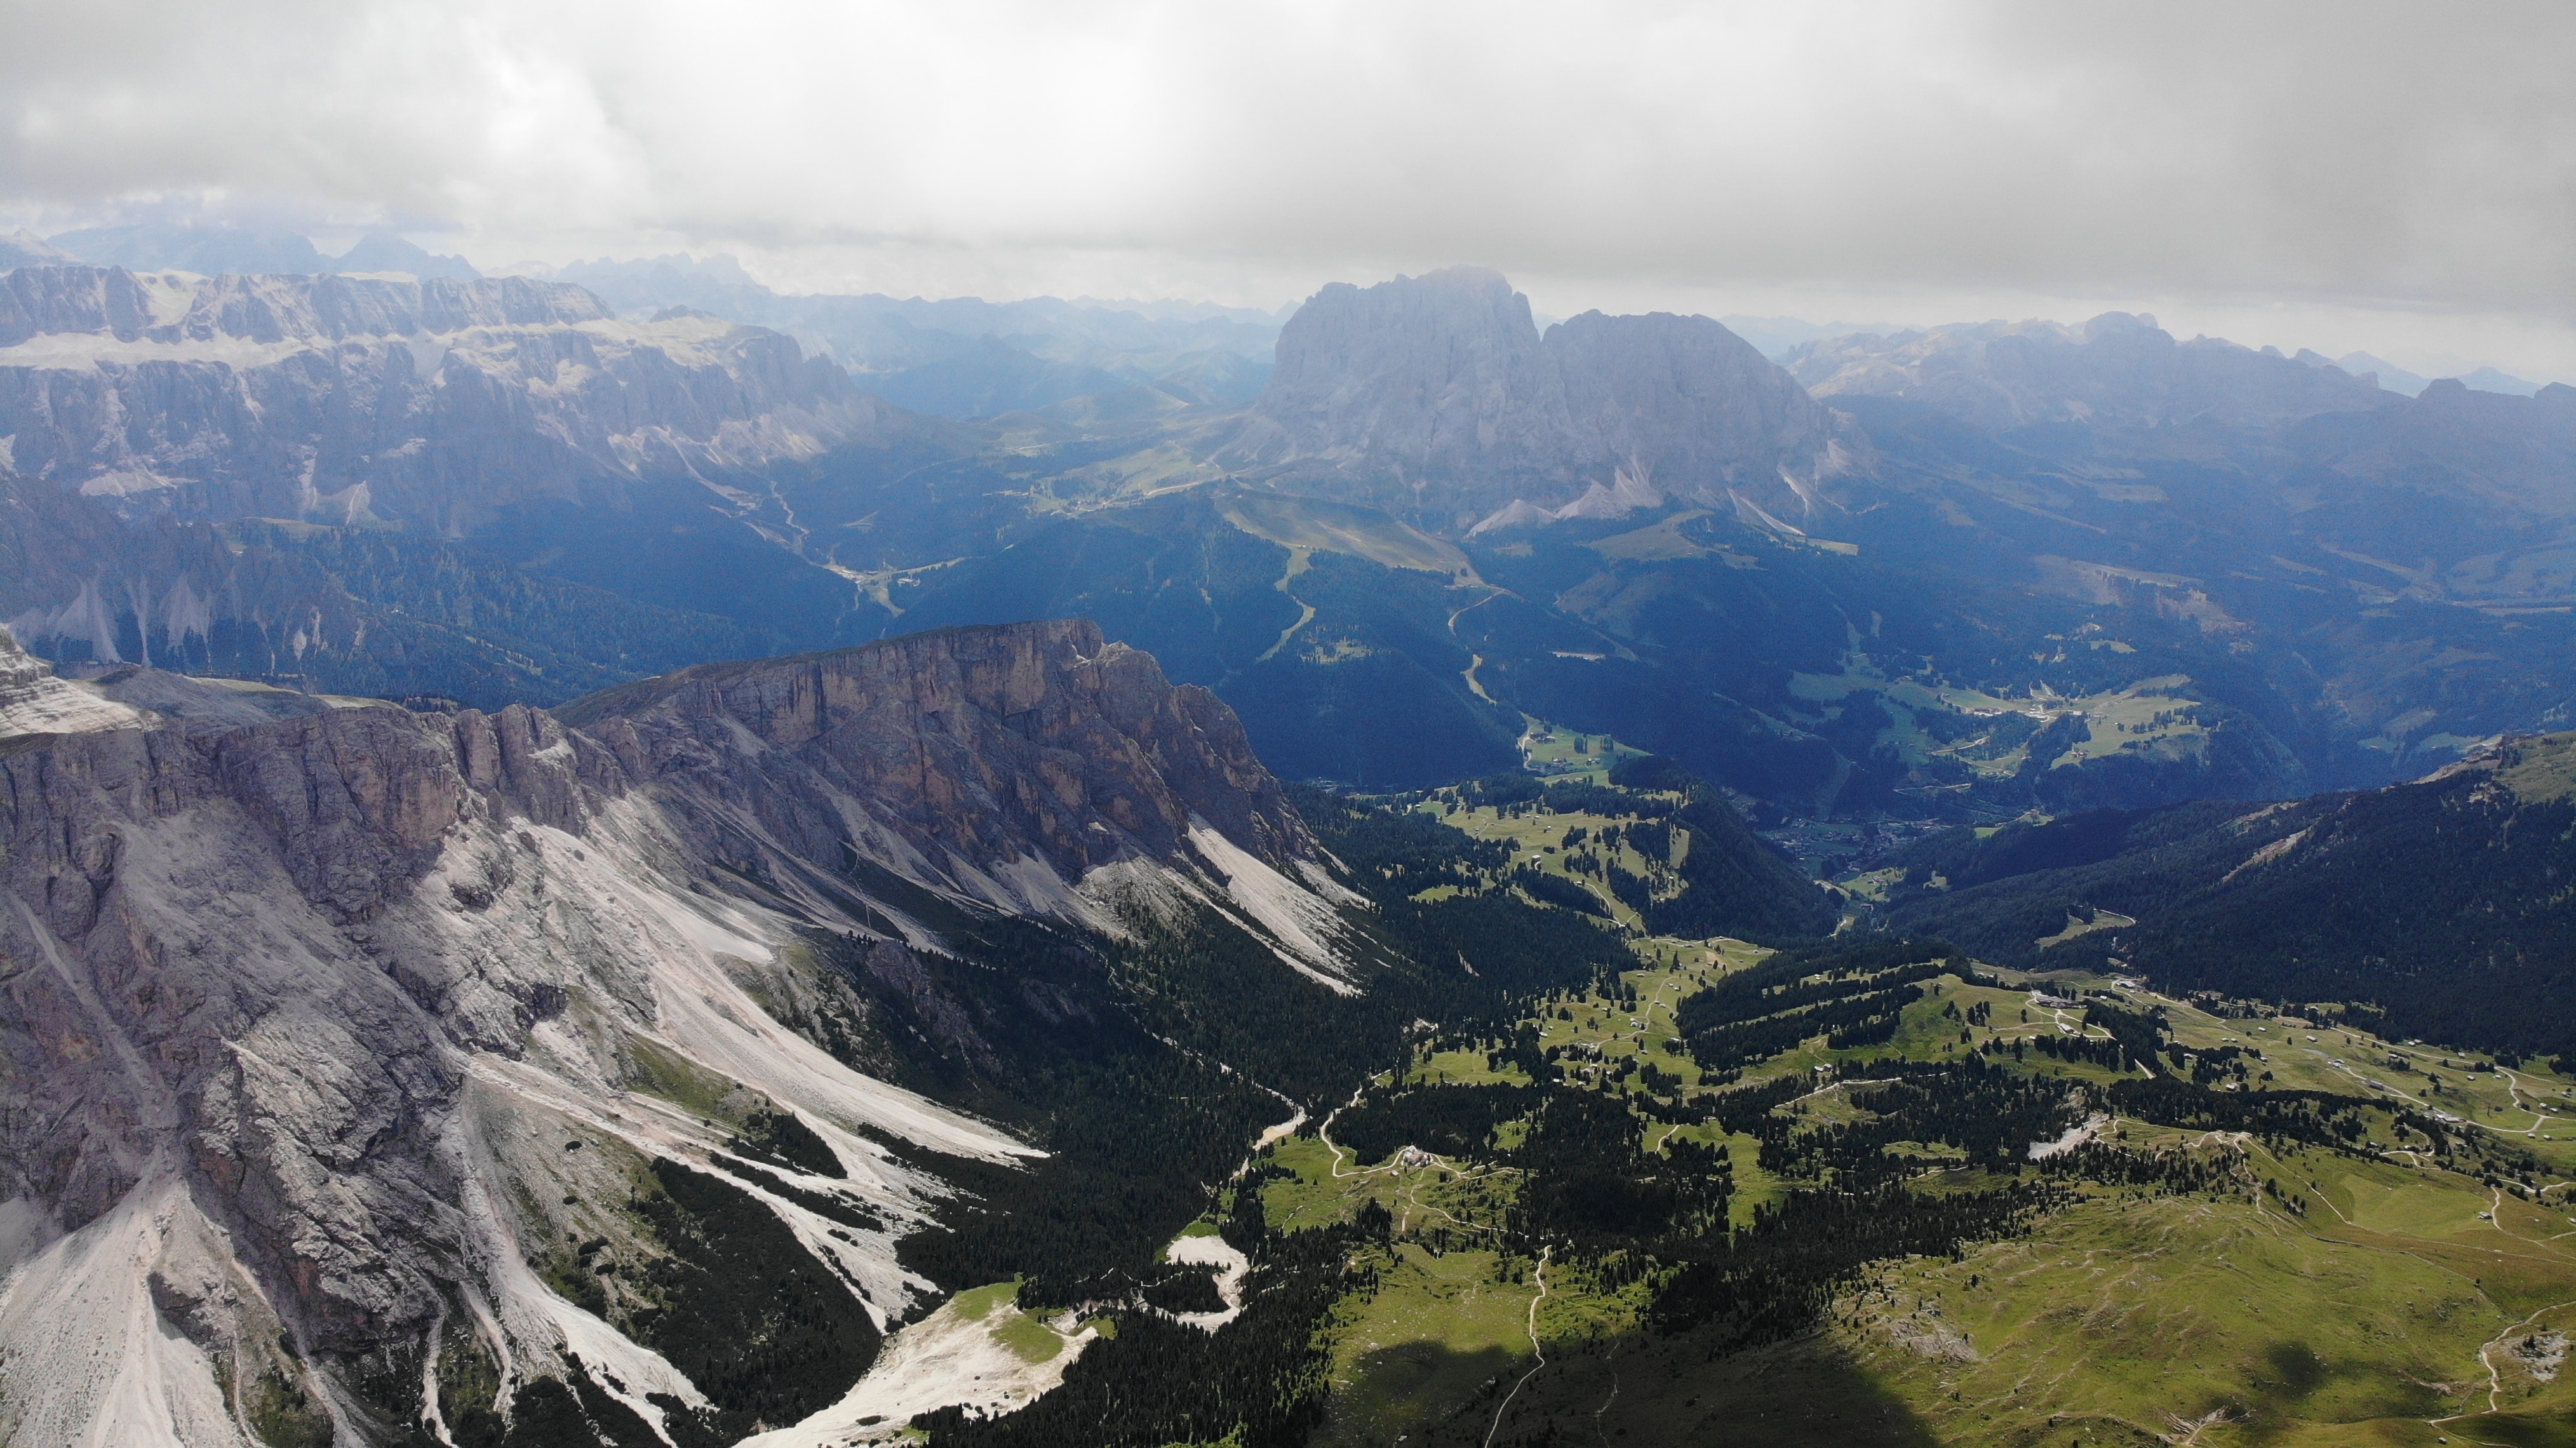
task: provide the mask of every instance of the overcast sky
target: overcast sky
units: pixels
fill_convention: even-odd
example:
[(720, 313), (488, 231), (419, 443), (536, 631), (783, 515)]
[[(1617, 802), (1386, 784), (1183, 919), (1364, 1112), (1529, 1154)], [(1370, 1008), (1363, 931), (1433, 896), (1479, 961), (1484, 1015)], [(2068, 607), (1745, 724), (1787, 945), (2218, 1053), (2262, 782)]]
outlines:
[(1505, 269), (1543, 311), (1671, 309), (1911, 322), (2150, 308), (2171, 328), (2291, 347), (2489, 359), (2539, 375), (2576, 375), (2576, 5), (2046, 5), (1239, 3), (680, 3), (676, 0), (246, 0), (0, 0), (0, 226), (52, 231), (122, 216), (206, 213), (330, 235), (383, 219), (482, 265), (723, 249), (781, 288), (991, 295), (1189, 296), (1276, 307), (1321, 285), (1469, 261)]

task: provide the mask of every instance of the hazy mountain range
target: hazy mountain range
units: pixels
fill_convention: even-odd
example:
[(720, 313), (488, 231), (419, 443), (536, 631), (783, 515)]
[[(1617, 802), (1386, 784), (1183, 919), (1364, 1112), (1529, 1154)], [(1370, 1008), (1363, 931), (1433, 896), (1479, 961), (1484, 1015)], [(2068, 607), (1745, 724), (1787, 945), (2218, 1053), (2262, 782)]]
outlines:
[[(623, 315), (647, 316), (680, 305), (787, 332), (812, 352), (833, 356), (875, 391), (908, 408), (973, 419), (1181, 374), (1211, 390), (1206, 400), (1246, 401), (1259, 390), (1261, 373), (1240, 371), (1216, 352), (1263, 365), (1291, 306), (1273, 313), (1196, 302), (1041, 298), (999, 305), (965, 297), (930, 301), (875, 295), (782, 295), (758, 283), (731, 255), (674, 255), (510, 266), (502, 274), (581, 283)], [(461, 257), (436, 255), (392, 230), (373, 231), (335, 259), (300, 233), (145, 222), (62, 233), (48, 239), (24, 232), (0, 239), (0, 269), (68, 260), (149, 270), (292, 274), (402, 272), (423, 279), (471, 280), (483, 275)], [(1887, 322), (1811, 322), (1797, 317), (1728, 315), (1720, 323), (1774, 361), (1811, 342), (1856, 335), (1894, 336), (1914, 329)], [(2429, 379), (2362, 351), (2335, 361), (2351, 375), (2376, 374), (2387, 390), (2414, 396)], [(2449, 363), (2470, 388), (2530, 396), (2540, 385), (2479, 363)], [(2304, 350), (2299, 359), (2323, 366), (2328, 359)]]
[[(26, 266), (0, 280), (0, 409), (12, 495), (2, 609), (29, 645), (69, 664), (148, 660), (379, 694), (545, 703), (694, 659), (822, 647), (930, 625), (1087, 614), (1235, 704), (1263, 755), (1289, 776), (1424, 783), (1508, 765), (1527, 714), (1632, 739), (1780, 811), (1972, 811), (2276, 795), (2418, 774), (2499, 730), (2554, 725), (2576, 694), (2567, 645), (2576, 586), (2576, 389), (2518, 397), (2436, 382), (2411, 400), (2337, 367), (2161, 332), (2149, 318), (1967, 326), (1809, 341), (1777, 365), (1707, 318), (1582, 316), (1542, 331), (1503, 278), (1471, 269), (1318, 293), (1268, 343), (1265, 320), (1207, 310), (776, 297), (714, 267), (669, 265), (645, 280), (878, 347), (1010, 325), (1092, 356), (1198, 358), (1175, 371), (1096, 376), (1082, 395), (969, 423), (891, 405), (778, 329), (670, 306), (633, 321), (587, 286), (525, 279), (413, 282)], [(959, 352), (872, 375), (994, 380), (975, 348), (1035, 356), (993, 332)], [(1249, 404), (1205, 381), (1218, 362), (1247, 387), (1264, 345), (1278, 361)]]

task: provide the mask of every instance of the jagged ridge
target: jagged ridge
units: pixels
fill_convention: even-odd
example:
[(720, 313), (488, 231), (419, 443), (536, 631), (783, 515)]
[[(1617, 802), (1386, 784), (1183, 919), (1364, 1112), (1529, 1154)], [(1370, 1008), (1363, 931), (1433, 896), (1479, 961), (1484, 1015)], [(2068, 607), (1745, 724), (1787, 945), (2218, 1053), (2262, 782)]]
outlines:
[[(881, 1329), (931, 1290), (891, 1250), (944, 1187), (879, 1143), (899, 1138), (956, 1156), (1002, 1159), (1030, 1149), (999, 1131), (857, 1071), (778, 1019), (866, 1033), (869, 1007), (813, 961), (798, 932), (821, 928), (862, 944), (883, 971), (938, 939), (868, 883), (894, 877), (959, 904), (1110, 924), (1139, 890), (1210, 903), (1316, 973), (1328, 904), (1290, 880), (1314, 870), (1315, 846), (1223, 706), (1079, 622), (959, 629), (805, 658), (691, 669), (566, 710), (434, 715), (131, 670), (79, 685), (12, 668), (11, 691), (57, 690), (95, 707), (0, 742), (0, 1114), (15, 1125), (0, 1152), (0, 1438), (201, 1444), (248, 1443), (252, 1403), (359, 1441), (403, 1441), (406, 1414), (439, 1418), (441, 1372), (498, 1374), (495, 1402), (549, 1374), (673, 1431), (694, 1414), (721, 1425), (830, 1401), (872, 1351), (860, 1324), (816, 1362), (767, 1372), (749, 1389), (691, 1380), (647, 1344), (693, 1309), (646, 1299), (686, 1279), (669, 1222), (748, 1211), (813, 1264), (801, 1294), (853, 1292)], [(760, 1110), (788, 1115), (843, 1175), (773, 1162), (768, 1179), (707, 1171)], [(624, 1275), (593, 1280), (594, 1252)], [(1300, 909), (1280, 932), (1261, 912)]]

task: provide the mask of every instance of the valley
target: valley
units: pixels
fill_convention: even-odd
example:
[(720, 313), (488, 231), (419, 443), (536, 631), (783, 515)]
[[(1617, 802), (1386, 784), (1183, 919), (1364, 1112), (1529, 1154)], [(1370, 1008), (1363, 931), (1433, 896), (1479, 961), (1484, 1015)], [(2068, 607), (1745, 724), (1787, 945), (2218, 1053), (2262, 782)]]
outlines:
[[(76, 673), (144, 663), (383, 697), (544, 706), (690, 663), (834, 647), (926, 628), (1084, 615), (1230, 702), (1282, 776), (1408, 790), (1509, 768), (1525, 714), (1671, 756), (1713, 784), (1791, 816), (1971, 820), (2376, 786), (2436, 769), (2502, 729), (2550, 727), (2576, 694), (2562, 587), (2567, 393), (2384, 392), (2357, 376), (2108, 315), (2088, 325), (1837, 339), (1774, 363), (1707, 318), (1585, 316), (1542, 330), (1502, 276), (1467, 268), (1321, 291), (1286, 318), (781, 296), (717, 275), (656, 266), (527, 278), (227, 277), (48, 264), (0, 280), (1, 614), (28, 648)], [(194, 389), (111, 441), (66, 421), (115, 405), (158, 366)], [(1269, 348), (1276, 368), (1210, 391), (1174, 373)], [(992, 348), (953, 328), (1004, 319), (1036, 329)], [(1440, 393), (1445, 357), (1497, 391)], [(230, 397), (256, 398), (261, 428), (216, 422)], [(1125, 384), (1036, 403), (1034, 366), (1057, 386)], [(1412, 399), (1381, 414), (1346, 407), (1358, 396)], [(1638, 380), (1661, 367), (1692, 385), (1663, 392)]]
[[(1736, 938), (1650, 936), (1622, 926), (1624, 961), (1468, 1027), (1417, 1021), (1399, 1062), (1256, 1155), (1206, 1219), (1247, 1243), (1339, 1232), (1346, 1288), (1311, 1309), (1320, 1347), (1305, 1370), (1313, 1443), (1549, 1443), (1620, 1437), (1797, 1443), (2556, 1442), (2576, 1421), (2557, 1374), (2576, 1295), (2576, 1079), (2539, 1062), (2388, 1039), (2352, 1009), (2161, 993), (2115, 971), (2022, 971), (1885, 939), (1774, 949)], [(1546, 907), (1608, 919), (1620, 904), (1590, 871), (1563, 869), (1567, 832), (1620, 830), (1674, 797), (1610, 784), (1608, 769), (1399, 797), (1420, 827), (1387, 891), (1441, 875), (1416, 897), (1439, 902), (1519, 885), (1522, 854), (1594, 900)], [(1480, 870), (1477, 883), (1418, 854), (1440, 838)], [(1533, 732), (1535, 746), (1584, 758), (1607, 743)], [(1346, 813), (1323, 837), (1355, 864), (1366, 860)], [(1592, 791), (1582, 810), (1538, 795), (1569, 784)], [(1256, 1265), (1249, 1292), (1285, 1285)]]

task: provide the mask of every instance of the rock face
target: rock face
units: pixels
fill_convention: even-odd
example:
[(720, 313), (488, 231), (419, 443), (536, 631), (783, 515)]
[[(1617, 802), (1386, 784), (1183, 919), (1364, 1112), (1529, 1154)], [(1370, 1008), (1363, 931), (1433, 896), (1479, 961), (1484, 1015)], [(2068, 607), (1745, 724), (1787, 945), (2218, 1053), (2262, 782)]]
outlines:
[(745, 467), (879, 438), (902, 416), (782, 335), (694, 314), (623, 323), (580, 287), (514, 279), (408, 281), (362, 276), (214, 276), (73, 266), (26, 266), (0, 277), (0, 468), (108, 501), (123, 515), (393, 523), (450, 535), (472, 530), (503, 506), (535, 499), (614, 501), (620, 484), (651, 475)]
[[(963, 890), (997, 861), (1033, 860), (1067, 883), (1131, 858), (1185, 858), (1193, 829), (1213, 829), (1276, 870), (1313, 858), (1314, 845), (1228, 709), (1204, 688), (1170, 686), (1149, 654), (1103, 640), (1096, 625), (1084, 621), (1001, 629), (948, 629), (858, 649), (752, 664), (708, 664), (592, 697), (556, 716), (606, 739), (631, 740), (651, 777), (689, 778), (699, 798), (741, 803), (757, 812), (764, 834), (804, 858), (829, 859), (850, 835), (845, 801), (878, 801), (883, 850), (919, 860), (934, 876), (964, 866), (947, 884)], [(745, 729), (769, 748), (745, 752), (736, 738)], [(1044, 909), (1049, 900), (1007, 899), (998, 903)]]
[[(246, 1445), (259, 1411), (350, 1442), (408, 1442), (412, 1424), (460, 1413), (452, 1385), (496, 1373), (478, 1412), (545, 1375), (580, 1377), (652, 1424), (692, 1412), (739, 1425), (750, 1410), (676, 1368), (627, 1294), (684, 1244), (629, 1208), (679, 1163), (708, 1169), (731, 1128), (718, 1096), (793, 1115), (841, 1172), (690, 1191), (754, 1204), (779, 1246), (857, 1318), (835, 1347), (846, 1384), (881, 1328), (927, 1289), (891, 1253), (940, 1184), (880, 1145), (888, 1137), (987, 1159), (1029, 1150), (996, 1130), (864, 1074), (772, 1016), (779, 1000), (833, 1001), (863, 1035), (867, 1012), (799, 947), (799, 931), (832, 931), (891, 961), (938, 943), (870, 882), (1115, 928), (1122, 903), (1202, 899), (1315, 976), (1342, 968), (1321, 942), (1334, 909), (1304, 887), (1316, 850), (1224, 706), (1079, 623), (945, 631), (821, 656), (689, 670), (566, 710), (432, 715), (132, 669), (75, 686), (0, 648), (0, 710), (52, 685), (97, 706), (77, 729), (54, 717), (0, 739), (0, 1152), (0, 1441)], [(629, 1274), (574, 1293), (604, 1250)]]
[(1742, 339), (1705, 317), (1583, 315), (1538, 334), (1525, 299), (1491, 270), (1458, 268), (1364, 288), (1327, 286), (1293, 316), (1281, 334), (1276, 371), (1243, 430), (1218, 453), (1218, 461), (1279, 487), (1394, 509), (1441, 532), (1460, 533), (1518, 502), (1538, 512), (1583, 504), (1598, 513), (1609, 495), (1727, 505), (1738, 495), (1771, 512), (1804, 517), (1827, 505), (1826, 484), (1854, 467), (1860, 443), (1834, 416)]
[(142, 722), (135, 712), (93, 691), (55, 678), (50, 666), (28, 654), (4, 628), (0, 628), (0, 739), (21, 735), (81, 732), (87, 729)]

